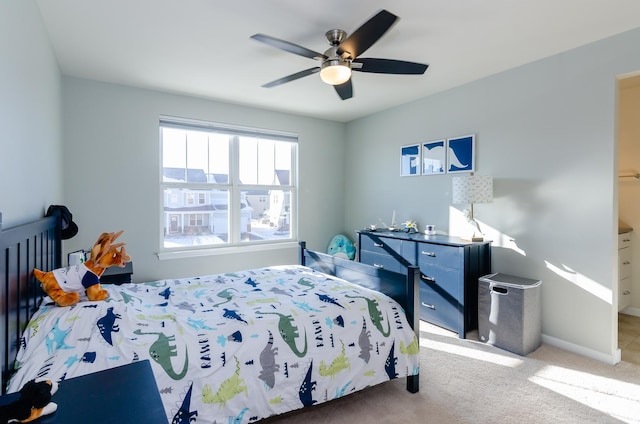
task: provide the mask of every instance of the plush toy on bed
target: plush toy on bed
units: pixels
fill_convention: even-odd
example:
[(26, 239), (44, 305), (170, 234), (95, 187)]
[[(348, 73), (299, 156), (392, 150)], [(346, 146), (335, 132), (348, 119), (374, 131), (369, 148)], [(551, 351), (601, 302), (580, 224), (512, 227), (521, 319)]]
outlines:
[(80, 293), (85, 291), (89, 300), (96, 301), (105, 300), (108, 296), (108, 292), (101, 287), (99, 278), (108, 267), (115, 266), (124, 267), (131, 259), (126, 253), (123, 243), (112, 244), (124, 231), (120, 231), (116, 233), (102, 233), (91, 250), (90, 259), (84, 263), (54, 270), (46, 273), (34, 268), (34, 276), (41, 284), (43, 290), (58, 306), (70, 306), (80, 301)]
[(6, 405), (0, 406), (0, 423), (11, 423), (15, 422), (24, 423), (30, 422), (44, 415), (51, 414), (57, 410), (57, 405), (51, 401), (52, 395), (56, 392), (58, 387), (57, 383), (47, 380), (31, 380), (25, 384), (19, 392), (19, 396), (12, 402)]

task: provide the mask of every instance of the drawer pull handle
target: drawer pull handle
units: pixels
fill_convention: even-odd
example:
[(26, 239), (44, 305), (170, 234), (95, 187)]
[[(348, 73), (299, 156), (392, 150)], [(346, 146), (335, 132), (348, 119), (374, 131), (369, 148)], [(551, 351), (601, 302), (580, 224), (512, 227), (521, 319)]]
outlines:
[(435, 252), (431, 252), (423, 251), (421, 253), (424, 255), (432, 257), (435, 257), (436, 256)]
[(376, 268), (380, 269), (384, 269), (384, 266), (380, 264), (375, 263), (372, 265)]
[(422, 302), (421, 301), (422, 306), (426, 307), (430, 309), (435, 310), (435, 305), (429, 304)]
[(430, 277), (423, 275), (420, 277), (425, 281), (431, 282), (435, 282), (435, 278), (434, 277)]
[(384, 247), (384, 244), (382, 243), (375, 243), (374, 241), (374, 247)]
[(624, 260), (623, 265), (628, 265), (632, 263), (629, 261), (625, 261)]
[(625, 238), (624, 240), (623, 238), (623, 242), (630, 242), (630, 239), (629, 238)]
[(623, 292), (623, 295), (629, 295), (631, 294), (630, 290), (627, 290)]

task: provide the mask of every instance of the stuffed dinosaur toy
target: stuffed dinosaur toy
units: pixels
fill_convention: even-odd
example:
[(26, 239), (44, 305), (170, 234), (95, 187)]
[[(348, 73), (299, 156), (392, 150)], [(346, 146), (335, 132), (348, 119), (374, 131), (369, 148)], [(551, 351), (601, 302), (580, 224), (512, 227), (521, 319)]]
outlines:
[(91, 249), (90, 259), (83, 263), (58, 269), (48, 272), (34, 269), (34, 276), (41, 284), (43, 290), (58, 306), (70, 306), (77, 303), (80, 299), (80, 293), (85, 291), (89, 300), (94, 301), (105, 300), (108, 296), (108, 292), (102, 288), (99, 279), (106, 269), (112, 266), (124, 267), (131, 259), (127, 254), (123, 243), (113, 243), (124, 231), (114, 233), (102, 233)]
[(52, 395), (56, 392), (58, 387), (57, 383), (47, 380), (31, 380), (22, 387), (19, 392), (19, 396), (12, 402), (6, 405), (0, 406), (0, 422), (2, 424), (15, 422), (24, 423), (30, 422), (44, 415), (51, 414), (57, 410), (57, 405), (51, 401)]

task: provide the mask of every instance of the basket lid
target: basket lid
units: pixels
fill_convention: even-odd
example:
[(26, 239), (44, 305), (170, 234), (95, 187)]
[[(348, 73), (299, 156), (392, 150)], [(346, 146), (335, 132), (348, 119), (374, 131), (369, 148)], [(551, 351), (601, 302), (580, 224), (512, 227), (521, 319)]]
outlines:
[(538, 280), (515, 276), (507, 274), (501, 273), (495, 273), (480, 277), (480, 280), (485, 282), (492, 283), (497, 283), (501, 285), (513, 287), (518, 288), (530, 288), (539, 286), (542, 282)]

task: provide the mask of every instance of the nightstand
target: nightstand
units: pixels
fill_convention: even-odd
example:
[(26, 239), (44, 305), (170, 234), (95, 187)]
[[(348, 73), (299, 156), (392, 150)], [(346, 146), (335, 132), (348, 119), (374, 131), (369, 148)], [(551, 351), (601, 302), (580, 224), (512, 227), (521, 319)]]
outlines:
[(100, 282), (103, 283), (114, 284), (119, 285), (124, 283), (128, 283), (132, 282), (133, 267), (132, 262), (128, 262), (124, 267), (113, 266), (106, 269), (100, 278)]
[(133, 363), (62, 381), (52, 399), (59, 407), (54, 414), (42, 417), (36, 422), (40, 424), (114, 424), (134, 424), (147, 423), (160, 424), (168, 422), (149, 360), (141, 360)]

